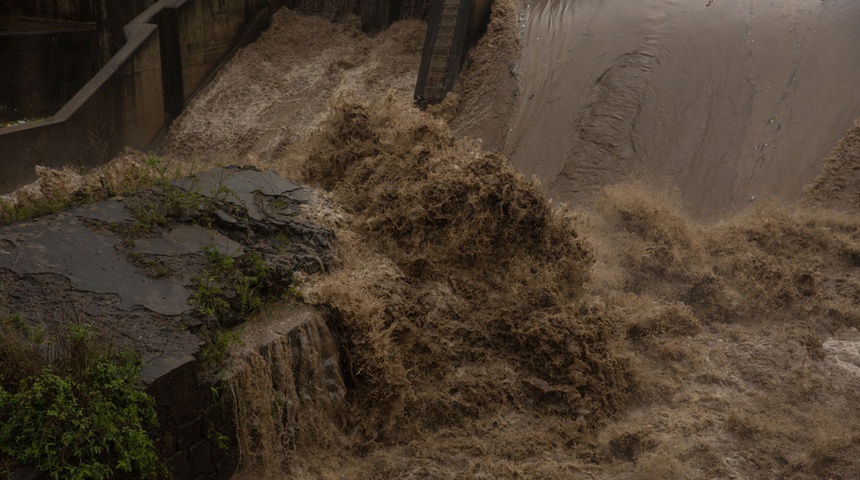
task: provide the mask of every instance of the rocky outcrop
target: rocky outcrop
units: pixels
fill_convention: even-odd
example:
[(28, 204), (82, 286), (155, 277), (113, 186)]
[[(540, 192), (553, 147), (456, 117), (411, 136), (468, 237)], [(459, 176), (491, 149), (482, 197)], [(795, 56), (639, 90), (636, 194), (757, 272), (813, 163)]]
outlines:
[(0, 228), (0, 280), (6, 308), (51, 335), (71, 323), (83, 324), (110, 341), (114, 348), (135, 350), (141, 357), (146, 390), (157, 400), (160, 424), (156, 444), (176, 479), (230, 478), (238, 465), (234, 408), (220, 377), (226, 365), (213, 353), (220, 333), (243, 322), (264, 302), (290, 291), (295, 272), (315, 273), (329, 268), (332, 232), (305, 219), (301, 206), (313, 199), (312, 191), (269, 172), (229, 166), (163, 184), (128, 197), (120, 197)]

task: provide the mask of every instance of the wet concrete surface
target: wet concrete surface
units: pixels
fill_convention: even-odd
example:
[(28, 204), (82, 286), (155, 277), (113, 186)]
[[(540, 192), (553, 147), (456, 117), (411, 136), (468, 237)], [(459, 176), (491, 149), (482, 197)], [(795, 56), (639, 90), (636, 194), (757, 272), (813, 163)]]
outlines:
[[(191, 302), (195, 288), (195, 279), (207, 270), (206, 250), (213, 246), (222, 254), (236, 257), (246, 254), (259, 255), (277, 281), (289, 281), (295, 271), (315, 272), (328, 267), (331, 232), (301, 218), (301, 205), (311, 199), (311, 191), (271, 173), (250, 169), (222, 168), (175, 181), (175, 186), (203, 199), (214, 208), (204, 222), (202, 213), (190, 208), (166, 225), (130, 237), (128, 233), (136, 220), (133, 206), (142, 199), (166, 202), (157, 195), (168, 195), (158, 188), (124, 198), (116, 198), (0, 228), (0, 281), (5, 309), (52, 333), (70, 323), (82, 323), (108, 338), (118, 348), (130, 348), (142, 354), (145, 378), (154, 379), (194, 359), (202, 342), (195, 333), (202, 323)], [(157, 274), (145, 266), (152, 264), (162, 266)]]
[[(6, 241), (7, 247), (0, 251), (0, 267), (20, 275), (56, 274), (66, 278), (73, 289), (91, 293), (116, 295), (118, 308), (126, 311), (137, 305), (163, 315), (180, 315), (189, 310), (188, 301), (189, 293), (181, 283), (169, 278), (157, 279), (149, 278), (136, 269), (116, 247), (122, 241), (117, 235), (107, 230), (95, 231), (81, 220), (96, 217), (100, 220), (110, 221), (118, 217), (108, 214), (101, 216), (91, 214), (103, 208), (107, 213), (116, 210), (119, 203), (114, 199), (87, 207), (85, 212), (75, 209), (56, 215), (3, 228), (0, 238)], [(205, 245), (197, 245), (198, 252)]]

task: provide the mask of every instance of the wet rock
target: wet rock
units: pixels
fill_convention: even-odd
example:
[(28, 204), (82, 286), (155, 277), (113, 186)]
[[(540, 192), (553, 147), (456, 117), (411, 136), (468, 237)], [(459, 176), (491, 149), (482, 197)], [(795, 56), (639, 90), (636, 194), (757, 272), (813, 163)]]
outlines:
[(137, 252), (161, 256), (173, 256), (199, 253), (206, 246), (214, 246), (221, 254), (233, 257), (241, 256), (244, 252), (242, 245), (220, 234), (216, 231), (196, 225), (179, 225), (160, 238), (150, 239), (142, 239), (137, 242)]
[[(123, 311), (139, 304), (162, 315), (180, 315), (191, 308), (187, 305), (188, 293), (181, 285), (170, 279), (152, 279), (138, 273), (121, 252), (114, 248), (122, 241), (117, 235), (107, 230), (95, 231), (82, 220), (80, 209), (73, 209), (59, 214), (13, 225), (0, 230), (0, 236), (8, 246), (0, 257), (0, 268), (21, 275), (58, 274), (68, 279), (71, 287), (78, 291), (116, 295)], [(104, 207), (107, 211), (113, 208), (113, 202), (109, 201), (88, 208)]]
[[(266, 277), (248, 280), (265, 295), (273, 295), (289, 286), (296, 271), (315, 272), (326, 270), (331, 262), (332, 232), (303, 218), (301, 205), (313, 197), (312, 191), (267, 171), (230, 167), (216, 169), (131, 195), (0, 228), (0, 285), (6, 309), (52, 335), (72, 323), (84, 324), (107, 339), (116, 348), (137, 351), (143, 360), (142, 378), (158, 404), (161, 427), (156, 444), (177, 478), (227, 478), (238, 461), (222, 443), (235, 437), (230, 400), (214, 393), (223, 387), (210, 366), (202, 363), (202, 347), (210, 340), (212, 321), (226, 328), (242, 321), (246, 308), (230, 305), (247, 299), (237, 286), (217, 284), (234, 274), (224, 266), (252, 265)], [(228, 316), (215, 318), (198, 307), (203, 283), (212, 281), (229, 308)], [(224, 264), (213, 271), (213, 256)]]
[[(109, 334), (119, 345), (140, 351), (146, 363), (166, 355), (196, 354), (198, 341), (186, 330), (197, 323), (191, 299), (194, 294), (193, 279), (206, 271), (205, 251), (211, 247), (221, 254), (236, 257), (246, 254), (258, 254), (280, 282), (289, 282), (294, 271), (316, 272), (325, 269), (332, 259), (328, 249), (333, 236), (331, 232), (302, 218), (299, 205), (311, 198), (311, 191), (270, 172), (230, 167), (216, 169), (173, 182), (184, 191), (209, 200), (207, 206), (213, 210), (210, 222), (203, 222), (204, 212), (190, 207), (156, 228), (138, 234), (133, 231), (141, 220), (129, 206), (148, 198), (156, 206), (168, 192), (146, 191), (120, 202), (115, 199), (0, 228), (0, 278), (9, 301), (6, 308), (36, 323), (46, 324), (83, 319), (101, 333)], [(155, 208), (144, 204), (144, 209)]]

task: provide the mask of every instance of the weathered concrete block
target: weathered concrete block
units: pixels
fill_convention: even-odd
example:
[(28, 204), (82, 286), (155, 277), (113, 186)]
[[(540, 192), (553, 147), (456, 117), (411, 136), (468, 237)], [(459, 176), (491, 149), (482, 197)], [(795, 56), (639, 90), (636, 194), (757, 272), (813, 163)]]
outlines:
[[(312, 199), (312, 191), (269, 172), (233, 167), (211, 171), (132, 195), (17, 224), (0, 227), (0, 280), (8, 297), (6, 308), (34, 324), (52, 323), (58, 332), (69, 319), (80, 319), (120, 349), (134, 349), (143, 359), (142, 377), (148, 393), (156, 400), (160, 424), (154, 441), (175, 478), (229, 478), (238, 465), (234, 405), (217, 368), (205, 363), (206, 356), (201, 347), (213, 339), (207, 336), (215, 326), (223, 328), (245, 320), (236, 310), (213, 319), (194, 302), (201, 279), (210, 277), (210, 246), (230, 260), (249, 255), (266, 268), (271, 289), (286, 288), (296, 271), (312, 272), (327, 269), (332, 261), (330, 246), (334, 233), (303, 218), (301, 204)], [(152, 210), (175, 203), (179, 206), (160, 225), (151, 225), (144, 238), (129, 236)], [(304, 320), (296, 322), (294, 328), (307, 330)], [(290, 329), (280, 329), (281, 335), (290, 335)], [(326, 344), (325, 353), (333, 349)]]
[(191, 478), (198, 478), (214, 471), (215, 467), (214, 463), (212, 462), (211, 447), (208, 441), (202, 441), (190, 447), (188, 451), (189, 465), (189, 473)]
[(400, 18), (401, 4), (401, 0), (361, 0), (360, 5), (360, 13), (362, 28), (363, 32), (370, 32), (385, 29), (392, 23)]

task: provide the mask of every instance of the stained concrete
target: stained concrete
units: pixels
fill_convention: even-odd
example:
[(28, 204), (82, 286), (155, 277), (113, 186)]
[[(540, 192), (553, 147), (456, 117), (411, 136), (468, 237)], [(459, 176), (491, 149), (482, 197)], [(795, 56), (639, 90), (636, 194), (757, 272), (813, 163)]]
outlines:
[[(0, 193), (7, 193), (37, 179), (35, 165), (57, 168), (70, 165), (91, 167), (103, 164), (125, 147), (147, 151), (156, 148), (165, 129), (181, 111), (185, 104), (213, 75), (236, 48), (252, 40), (267, 27), (275, 10), (290, 2), (286, 0), (161, 0), (108, 1), (102, 10), (91, 2), (65, 1), (55, 4), (71, 16), (50, 8), (53, 2), (37, 2), (32, 5), (16, 5), (14, 10), (0, 2), (0, 17), (31, 14), (79, 22), (88, 21), (101, 10), (118, 22), (101, 31), (100, 45), (116, 53), (95, 73), (95, 67), (86, 71), (92, 74), (86, 84), (63, 87), (63, 96), (51, 96), (51, 101), (32, 112), (14, 112), (14, 118), (42, 116), (54, 113), (52, 117), (0, 129)], [(24, 54), (13, 69), (0, 69), (0, 90), (15, 92), (33, 85), (32, 76), (40, 70), (31, 65), (36, 55)], [(41, 63), (51, 68), (58, 61), (64, 69), (69, 62), (49, 56)], [(0, 119), (5, 118), (3, 112), (4, 96), (0, 91)], [(152, 5), (130, 21), (130, 15), (151, 4)], [(0, 57), (4, 57), (3, 44), (0, 40)], [(40, 48), (42, 43), (29, 50)]]
[(241, 175), (236, 175), (231, 170), (217, 169), (202, 173), (192, 178), (185, 178), (177, 180), (173, 184), (187, 191), (196, 191), (206, 196), (214, 198), (222, 197), (225, 201), (244, 208), (250, 218), (256, 221), (260, 221), (267, 217), (261, 206), (257, 195), (263, 195), (269, 197), (285, 197), (293, 200), (296, 204), (308, 201), (311, 195), (310, 191), (291, 181), (278, 176), (272, 172), (248, 170), (243, 171)]
[(196, 225), (181, 225), (176, 227), (162, 237), (154, 239), (142, 239), (136, 243), (136, 251), (146, 254), (160, 256), (171, 256), (193, 254), (199, 253), (202, 246), (213, 246), (223, 255), (239, 257), (246, 251), (239, 243), (235, 242), (213, 230)]

